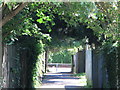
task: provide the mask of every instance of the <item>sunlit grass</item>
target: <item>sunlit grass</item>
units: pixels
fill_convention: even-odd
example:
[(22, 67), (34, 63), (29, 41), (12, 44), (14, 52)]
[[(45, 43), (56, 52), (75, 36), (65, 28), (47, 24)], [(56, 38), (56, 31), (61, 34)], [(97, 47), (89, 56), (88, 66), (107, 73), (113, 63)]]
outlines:
[(92, 86), (90, 85), (88, 85), (88, 80), (87, 82), (86, 74), (84, 73), (77, 73), (79, 74), (74, 74), (72, 75), (80, 78), (80, 82), (81, 86), (84, 86), (86, 88), (92, 88)]
[(77, 77), (81, 77), (87, 75), (84, 73), (79, 73), (75, 74), (72, 74)]
[(86, 75), (85, 73), (79, 73), (77, 74), (73, 74), (73, 76), (78, 77), (79, 77), (80, 85), (83, 86), (87, 86), (87, 82)]

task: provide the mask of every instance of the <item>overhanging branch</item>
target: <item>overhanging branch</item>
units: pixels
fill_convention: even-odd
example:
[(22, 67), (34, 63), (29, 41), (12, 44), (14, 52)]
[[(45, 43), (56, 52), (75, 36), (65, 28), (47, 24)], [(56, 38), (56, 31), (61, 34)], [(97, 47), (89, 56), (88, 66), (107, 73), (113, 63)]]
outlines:
[(18, 11), (20, 11), (29, 3), (27, 2), (23, 3), (22, 3), (16, 8), (7, 15), (1, 20), (0, 21), (0, 27), (4, 26), (5, 24), (17, 14), (20, 12)]

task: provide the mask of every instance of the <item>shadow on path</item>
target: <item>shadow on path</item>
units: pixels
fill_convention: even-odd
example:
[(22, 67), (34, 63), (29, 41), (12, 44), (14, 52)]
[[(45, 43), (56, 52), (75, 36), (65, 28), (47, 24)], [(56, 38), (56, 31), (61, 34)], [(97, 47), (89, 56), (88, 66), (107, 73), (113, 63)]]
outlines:
[[(41, 88), (44, 88), (43, 89), (44, 90), (48, 90), (49, 89), (50, 90), (59, 90), (59, 88), (62, 88), (60, 90), (84, 90), (83, 87), (85, 86), (80, 83), (80, 78), (73, 76), (73, 74), (69, 72), (58, 72), (56, 73), (46, 73), (43, 80), (42, 79), (42, 84)], [(45, 88), (49, 88), (47, 89)], [(42, 90), (42, 89), (39, 89), (41, 90)], [(58, 89), (55, 89), (56, 88)]]

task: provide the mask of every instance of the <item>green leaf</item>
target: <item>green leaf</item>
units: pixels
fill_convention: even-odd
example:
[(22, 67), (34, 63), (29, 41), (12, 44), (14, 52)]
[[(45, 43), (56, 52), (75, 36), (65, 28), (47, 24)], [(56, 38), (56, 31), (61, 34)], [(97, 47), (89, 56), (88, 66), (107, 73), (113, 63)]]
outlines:
[(38, 21), (36, 22), (43, 23), (43, 19), (41, 18), (36, 20)]
[(49, 29), (49, 33), (50, 32), (53, 30)]

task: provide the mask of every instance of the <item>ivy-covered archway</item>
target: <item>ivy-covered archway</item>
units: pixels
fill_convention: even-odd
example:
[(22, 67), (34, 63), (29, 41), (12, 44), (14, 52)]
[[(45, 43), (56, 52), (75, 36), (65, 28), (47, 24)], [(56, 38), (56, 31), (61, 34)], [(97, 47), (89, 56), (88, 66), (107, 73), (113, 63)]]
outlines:
[[(31, 47), (31, 45), (34, 49), (39, 48), (44, 51), (47, 48), (64, 47), (67, 40), (67, 44), (71, 44), (71, 46), (75, 46), (73, 42), (81, 41), (82, 45), (84, 46), (86, 42), (84, 41), (88, 38), (89, 39), (89, 43), (90, 45), (94, 44), (96, 48), (98, 48), (105, 51), (106, 59), (109, 63), (106, 64), (109, 65), (113, 65), (108, 61), (112, 60), (110, 61), (114, 60), (110, 57), (107, 57), (113, 55), (114, 55), (116, 59), (115, 67), (116, 71), (114, 71), (118, 80), (116, 81), (117, 83), (113, 85), (111, 80), (112, 76), (111, 77), (112, 72), (109, 72), (110, 69), (108, 65), (108, 68), (107, 66), (109, 75), (110, 87), (118, 87), (119, 85), (119, 55), (119, 46), (120, 48), (119, 39), (120, 41), (119, 34), (118, 22), (119, 16), (118, 18), (119, 10), (119, 2), (75, 2), (77, 3), (69, 2), (63, 2), (57, 3), (51, 2), (37, 2), (35, 3), (3, 3), (3, 17), (2, 19), (6, 18), (7, 14), (12, 12), (13, 14), (13, 10), (16, 6), (20, 6), (22, 5), (21, 9), (27, 4), (27, 7), (26, 7), (22, 10), (15, 16), (8, 22), (4, 25), (4, 23), (2, 27), (3, 39), (3, 43), (11, 44), (18, 43), (22, 43), (23, 48), (25, 48), (26, 42), (30, 41), (27, 47), (31, 49), (31, 51), (29, 52), (34, 52)], [(25, 37), (30, 37), (28, 41)], [(35, 37), (33, 41), (32, 41), (31, 37)], [(35, 58), (33, 54), (34, 59), (36, 59), (38, 55), (38, 53)], [(22, 42), (20, 38), (20, 37), (23, 37)], [(34, 43), (34, 40), (35, 40), (36, 43)], [(58, 43), (60, 44), (62, 45), (58, 45)], [(32, 57), (31, 60), (33, 60)]]

